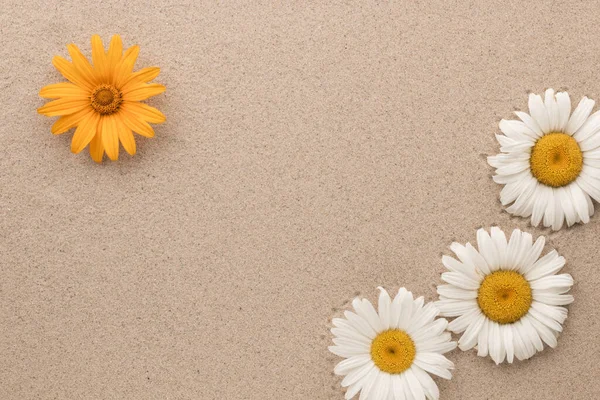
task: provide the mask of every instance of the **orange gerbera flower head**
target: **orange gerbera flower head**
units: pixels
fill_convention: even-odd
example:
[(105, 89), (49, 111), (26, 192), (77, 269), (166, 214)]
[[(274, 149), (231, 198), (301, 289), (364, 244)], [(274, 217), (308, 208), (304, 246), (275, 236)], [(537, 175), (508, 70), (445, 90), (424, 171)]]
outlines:
[(110, 160), (117, 160), (119, 153), (119, 141), (130, 156), (136, 153), (136, 144), (132, 131), (149, 138), (154, 136), (154, 130), (148, 123), (163, 123), (166, 117), (157, 109), (140, 102), (165, 91), (165, 86), (154, 83), (148, 83), (158, 76), (160, 69), (156, 67), (148, 67), (133, 73), (133, 68), (139, 52), (139, 45), (132, 46), (124, 52), (120, 35), (114, 35), (106, 53), (101, 39), (97, 34), (91, 38), (93, 66), (73, 43), (67, 46), (72, 62), (56, 55), (52, 61), (57, 70), (70, 82), (59, 83), (46, 86), (40, 90), (40, 97), (55, 99), (38, 109), (39, 113), (48, 116), (61, 116), (51, 128), (52, 134), (60, 134), (76, 127), (72, 142), (71, 149), (73, 153), (78, 153), (89, 144), (90, 155), (94, 161), (101, 162), (105, 151)]

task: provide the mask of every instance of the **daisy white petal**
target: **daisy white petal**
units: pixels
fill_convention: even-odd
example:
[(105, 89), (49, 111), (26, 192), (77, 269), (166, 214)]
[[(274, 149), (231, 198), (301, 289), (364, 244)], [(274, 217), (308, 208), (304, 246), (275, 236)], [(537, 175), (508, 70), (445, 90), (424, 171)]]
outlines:
[(536, 137), (541, 137), (544, 133), (541, 129), (540, 127), (534, 119), (528, 114), (524, 112), (519, 111), (515, 111), (515, 114), (531, 131), (535, 133)]
[(516, 323), (518, 324), (520, 323), (522, 327), (524, 335), (520, 336), (524, 339), (527, 338), (532, 344), (537, 352), (543, 351), (543, 344), (541, 339), (537, 331), (531, 322), (531, 316), (526, 316)]
[(583, 172), (578, 178), (576, 182), (579, 187), (586, 193), (599, 203), (600, 201), (600, 181), (587, 176)]
[(461, 333), (465, 331), (468, 327), (474, 325), (477, 321), (482, 315), (480, 308), (473, 308), (473, 309), (457, 318), (448, 324), (448, 330), (455, 333)]
[(370, 356), (366, 355), (361, 355), (359, 356), (354, 356), (350, 358), (344, 360), (337, 364), (337, 365), (334, 369), (334, 373), (337, 375), (346, 375), (351, 371), (363, 366), (371, 362)]
[(557, 346), (557, 340), (556, 335), (553, 330), (540, 322), (534, 318), (528, 315), (528, 321), (534, 328), (543, 342), (547, 344), (549, 347), (554, 348)]
[(530, 282), (532, 289), (547, 289), (551, 287), (571, 287), (574, 282), (572, 276), (569, 274), (562, 274), (556, 275), (546, 276), (536, 280)]
[(523, 217), (529, 217), (532, 213), (535, 197), (534, 199), (534, 195), (539, 184), (535, 179), (530, 179), (528, 183), (519, 194), (515, 202), (511, 206), (507, 208), (507, 212), (511, 214)]
[[(585, 161), (594, 160), (599, 160), (600, 158), (600, 149), (596, 148), (597, 149), (591, 150), (586, 152), (586, 156), (584, 160), (584, 164), (587, 162)], [(492, 157), (494, 156), (489, 156)]]
[(360, 393), (359, 400), (365, 400), (369, 399), (370, 394), (379, 376), (380, 372), (377, 368), (373, 368), (364, 379), (364, 383)]
[(356, 368), (349, 372), (347, 374), (342, 381), (341, 386), (346, 387), (353, 385), (358, 382), (370, 372), (371, 370), (376, 368), (372, 361), (362, 366), (357, 368)]
[(540, 236), (529, 250), (526, 250), (526, 254), (518, 266), (520, 274), (525, 274), (526, 270), (527, 271), (536, 263), (540, 256), (542, 252), (545, 245), (545, 238), (542, 236)]
[(536, 227), (541, 223), (545, 213), (548, 202), (549, 197), (552, 196), (552, 189), (544, 185), (538, 185), (536, 189), (536, 193), (534, 195), (535, 200), (534, 202), (534, 206), (532, 210), (532, 215), (531, 222), (534, 227)]
[[(477, 232), (477, 240), (479, 253), (483, 256), (491, 270), (495, 270), (499, 268), (500, 264), (500, 259), (496, 247), (489, 234), (483, 229), (479, 229)], [(480, 285), (478, 285), (473, 289), (475, 289)]]
[(561, 229), (563, 225), (565, 215), (564, 211), (559, 194), (556, 188), (553, 188), (554, 208), (554, 220), (552, 224), (552, 229), (556, 231)]
[(558, 110), (558, 105), (557, 105), (553, 89), (547, 89), (545, 93), (544, 102), (547, 111), (549, 123), (549, 130), (554, 132), (558, 130), (559, 126), (559, 120), (560, 116)]
[(387, 291), (381, 287), (377, 287), (380, 291), (378, 306), (378, 312), (381, 322), (383, 330), (386, 330), (390, 328), (391, 320), (391, 299)]
[[(509, 184), (505, 185), (501, 192), (500, 197), (501, 203), (504, 205), (510, 204), (516, 200), (524, 193), (527, 194), (521, 198), (523, 198), (522, 202), (528, 198), (532, 190), (535, 190), (536, 179), (529, 174), (521, 180), (515, 181)], [(513, 210), (516, 206), (512, 208)]]
[(580, 221), (584, 223), (588, 223), (590, 219), (590, 214), (588, 206), (588, 200), (586, 199), (586, 195), (580, 187), (576, 184), (570, 185), (565, 188), (569, 195), (569, 198), (572, 203), (577, 215), (577, 217)]
[(530, 357), (529, 354), (528, 347), (524, 341), (521, 337), (520, 332), (515, 323), (514, 325), (510, 327), (513, 338), (514, 352), (514, 356), (520, 361), (524, 360)]
[(477, 298), (477, 292), (474, 290), (466, 290), (458, 288), (452, 285), (440, 285), (437, 289), (438, 294), (447, 298), (456, 299), (460, 299), (464, 300), (475, 299)]
[(600, 131), (600, 113), (596, 112), (589, 117), (581, 127), (573, 136), (578, 142), (584, 141), (588, 138), (593, 136)]
[(347, 358), (359, 355), (363, 355), (365, 353), (364, 352), (361, 348), (344, 345), (345, 346), (330, 346), (329, 348), (330, 352), (337, 355), (341, 357)]
[(466, 248), (478, 274), (478, 275), (487, 274), (491, 272), (491, 270), (485, 259), (483, 257), (470, 243), (467, 243), (465, 247)]
[(476, 300), (463, 300), (443, 299), (443, 297), (440, 301), (436, 302), (436, 306), (440, 311), (440, 315), (446, 317), (457, 317), (478, 307)]
[(352, 399), (355, 395), (359, 393), (362, 386), (360, 383), (356, 383), (358, 384), (354, 384), (348, 387), (348, 389), (345, 394), (345, 399), (348, 400)]
[(571, 109), (571, 102), (568, 93), (564, 92), (559, 92), (555, 95), (557, 104), (559, 116), (559, 124), (557, 132), (564, 132), (567, 124), (569, 120)]
[(530, 268), (526, 268), (521, 271), (528, 281), (533, 281), (547, 275), (553, 275), (560, 270), (564, 266), (565, 262), (564, 257), (558, 255), (557, 250), (552, 250), (544, 256), (536, 261)]
[(565, 133), (572, 135), (585, 123), (587, 119), (590, 115), (594, 105), (596, 101), (586, 98), (588, 97), (583, 97), (579, 104), (573, 112), (565, 129)]
[(432, 322), (423, 326), (419, 329), (414, 331), (411, 337), (412, 337), (417, 347), (423, 343), (430, 342), (429, 338), (430, 339), (441, 338), (441, 335), (448, 326), (447, 320), (443, 318), (439, 318)]
[(391, 384), (391, 375), (384, 373), (380, 373), (376, 382), (373, 389), (373, 393), (371, 397), (374, 400), (387, 400)]
[(492, 227), (490, 232), (490, 236), (496, 248), (496, 252), (498, 259), (499, 265), (504, 265), (506, 261), (505, 257), (506, 253), (507, 243), (506, 235), (504, 233), (500, 228), (496, 227)]
[(466, 276), (466, 275), (456, 272), (444, 272), (442, 275), (442, 279), (448, 283), (460, 288), (468, 290), (476, 290), (479, 286), (479, 282)]
[(537, 136), (527, 125), (520, 121), (512, 120), (504, 120), (504, 119), (500, 121), (499, 126), (500, 130), (508, 137), (514, 140), (519, 141), (525, 141), (533, 143)]
[(567, 226), (571, 226), (578, 221), (578, 217), (571, 198), (565, 187), (561, 187), (555, 189), (562, 208), (564, 212), (566, 221), (567, 222)]
[(401, 377), (401, 375), (395, 375), (391, 376), (392, 390), (394, 394), (394, 400), (407, 400), (405, 393), (404, 386), (406, 386), (403, 381)]
[(514, 337), (512, 329), (513, 329), (511, 325), (501, 325), (500, 328), (501, 335), (504, 341), (504, 347), (506, 351), (506, 359), (508, 363), (512, 363), (514, 359), (515, 348), (514, 343)]
[(543, 221), (543, 225), (547, 227), (552, 225), (554, 221), (555, 217), (555, 200), (553, 188), (547, 187), (548, 192), (547, 196), (547, 200), (546, 209), (544, 213)]
[(479, 282), (479, 278), (473, 265), (467, 264), (466, 265), (455, 259), (451, 257), (447, 256), (443, 256), (442, 261), (443, 265), (450, 271), (462, 274), (471, 279)]
[(492, 320), (491, 327), (491, 332), (488, 338), (488, 344), (489, 352), (490, 356), (495, 363), (498, 364), (502, 363), (504, 361), (505, 355), (504, 343), (501, 336), (500, 331), (500, 325)]
[(571, 295), (560, 294), (550, 293), (546, 293), (542, 291), (538, 291), (534, 290), (533, 293), (533, 297), (535, 301), (550, 305), (562, 306), (570, 304), (574, 301), (574, 297)]
[[(451, 374), (448, 369), (454, 367), (451, 365), (450, 367), (446, 366), (448, 364), (439, 363), (443, 360), (433, 355), (437, 353), (422, 353), (417, 356), (415, 360), (415, 364), (424, 370), (430, 373), (438, 376), (445, 379), (451, 379)], [(446, 358), (440, 355), (439, 357), (443, 357), (444, 359)]]
[(474, 320), (466, 329), (464, 333), (459, 340), (458, 346), (462, 351), (468, 350), (476, 346), (479, 333), (482, 327), (485, 320), (485, 316), (480, 313)]
[[(442, 341), (444, 342), (434, 343), (418, 344), (417, 347), (419, 351), (428, 352), (433, 352), (441, 354), (444, 354), (453, 350), (457, 347), (457, 342)], [(447, 340), (450, 340), (450, 334), (447, 335)], [(442, 336), (446, 337), (446, 333)]]
[(410, 388), (410, 390), (415, 400), (416, 399), (425, 399), (425, 394), (423, 388), (420, 382), (414, 374), (411, 367), (402, 375), (405, 375)]
[(600, 169), (598, 168), (583, 164), (585, 165), (582, 168), (581, 176), (585, 176), (590, 178), (596, 180), (600, 181)]
[(508, 270), (513, 270), (517, 268), (519, 259), (522, 250), (521, 241), (522, 232), (518, 229), (514, 229), (509, 240), (505, 256), (506, 261), (502, 268)]
[(338, 328), (332, 328), (331, 333), (339, 337), (343, 337), (366, 344), (370, 343), (370, 339), (367, 337), (361, 334), (354, 329)]
[(439, 390), (436, 384), (432, 378), (425, 371), (420, 368), (416, 366), (412, 366), (411, 370), (419, 381), (423, 389), (425, 395), (427, 399), (438, 400), (440, 396)]
[[(539, 314), (551, 318), (555, 321), (562, 325), (566, 319), (568, 314), (568, 311), (566, 307), (554, 305), (545, 304), (540, 301), (534, 300), (532, 304), (532, 309), (538, 311)], [(562, 331), (562, 327), (555, 329), (557, 331)]]
[[(581, 150), (584, 154), (586, 154), (599, 148), (600, 146), (600, 134), (596, 133), (594, 134), (593, 134), (589, 137), (579, 142), (579, 146)], [(503, 168), (507, 167), (506, 163), (505, 165), (504, 163)]]
[(395, 326), (400, 329), (406, 329), (413, 314), (412, 310), (412, 306), (414, 303), (413, 297), (411, 292), (404, 291), (404, 293), (399, 292), (393, 302), (398, 302), (400, 311), (398, 320)]
[(349, 321), (356, 330), (363, 335), (371, 339), (376, 336), (376, 333), (373, 329), (365, 319), (350, 311), (345, 311), (344, 315)]
[[(526, 153), (511, 153), (507, 154), (499, 154), (494, 156), (490, 156), (487, 158), (488, 162), (492, 167), (497, 168), (501, 168), (510, 165), (514, 163), (524, 163), (528, 164), (530, 158), (530, 154)], [(502, 175), (507, 175), (506, 173)]]
[(474, 264), (470, 257), (468, 249), (464, 246), (458, 243), (454, 242), (450, 245), (450, 250), (455, 253), (459, 260), (466, 266), (468, 270), (475, 270)]
[(479, 332), (478, 337), (478, 343), (477, 345), (478, 349), (477, 355), (481, 357), (485, 357), (489, 354), (488, 351), (488, 347), (491, 325), (493, 322), (486, 318)]
[(400, 380), (402, 387), (403, 392), (406, 400), (422, 400), (420, 399), (415, 398), (410, 387), (410, 383), (407, 378), (406, 374), (401, 374), (400, 376)]
[(381, 322), (377, 313), (371, 303), (367, 299), (362, 300), (355, 298), (352, 303), (356, 313), (366, 321), (368, 322), (371, 327), (375, 332), (379, 332), (383, 330)]
[(516, 174), (510, 175), (494, 175), (493, 178), (494, 182), (495, 182), (502, 185), (507, 185), (507, 184), (519, 182), (527, 178), (527, 179), (531, 177), (531, 172), (528, 170)]
[(434, 319), (440, 312), (437, 308), (433, 303), (429, 303), (424, 307), (422, 311), (417, 314), (410, 323), (410, 325), (407, 330), (407, 333), (414, 335), (414, 333), (419, 331), (422, 327), (429, 323), (431, 323)]
[(533, 94), (529, 94), (529, 106), (530, 114), (534, 119), (538, 125), (541, 129), (543, 133), (550, 133), (550, 125), (546, 109), (542, 100), (541, 96)]

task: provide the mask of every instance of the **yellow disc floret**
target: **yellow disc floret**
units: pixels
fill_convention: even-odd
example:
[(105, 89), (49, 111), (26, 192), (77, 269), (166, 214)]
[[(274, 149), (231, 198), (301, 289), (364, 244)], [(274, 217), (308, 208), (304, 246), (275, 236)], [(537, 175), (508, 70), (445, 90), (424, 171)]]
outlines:
[(531, 172), (538, 181), (546, 185), (553, 187), (559, 187), (564, 186), (574, 181), (579, 175), (582, 169), (583, 163), (583, 154), (576, 140), (572, 137), (563, 133), (551, 133), (542, 137), (537, 141), (532, 149), (530, 160)]
[(482, 311), (489, 319), (502, 324), (509, 324), (517, 321), (527, 314), (532, 302), (532, 295), (531, 288), (528, 282), (520, 273), (513, 271), (505, 271), (504, 270), (494, 272), (484, 278), (478, 291), (477, 303)]
[(112, 85), (103, 84), (94, 89), (91, 95), (91, 106), (99, 113), (104, 115), (116, 112), (119, 108), (122, 102), (122, 94)]
[(383, 371), (392, 374), (399, 374), (410, 368), (414, 360), (416, 353), (416, 349), (414, 343), (408, 334), (401, 330), (387, 330), (376, 336), (372, 343), (370, 352), (373, 361), (378, 368)]

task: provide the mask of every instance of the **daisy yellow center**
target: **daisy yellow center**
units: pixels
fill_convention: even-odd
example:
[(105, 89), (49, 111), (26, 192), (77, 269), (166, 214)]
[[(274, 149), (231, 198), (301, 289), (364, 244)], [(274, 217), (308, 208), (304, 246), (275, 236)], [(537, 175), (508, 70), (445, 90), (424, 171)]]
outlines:
[(91, 95), (91, 106), (99, 113), (104, 115), (107, 114), (112, 114), (118, 110), (122, 101), (122, 95), (118, 89), (111, 85), (101, 85), (94, 89)]
[(496, 271), (486, 276), (480, 286), (477, 299), (478, 304), (483, 313), (490, 319), (501, 324), (508, 324), (516, 322), (524, 316), (528, 312), (532, 302), (532, 293), (531, 288), (527, 280), (520, 273), (513, 271)]
[(553, 187), (559, 187), (564, 186), (574, 181), (579, 175), (582, 169), (583, 163), (583, 154), (576, 140), (572, 137), (563, 133), (550, 133), (540, 138), (535, 144), (532, 150), (530, 160), (531, 172), (538, 181), (546, 185)]
[(416, 354), (416, 349), (414, 343), (408, 334), (401, 330), (389, 330), (378, 334), (372, 342), (370, 351), (373, 362), (382, 371), (392, 374), (398, 374), (403, 372), (409, 368), (412, 364)]

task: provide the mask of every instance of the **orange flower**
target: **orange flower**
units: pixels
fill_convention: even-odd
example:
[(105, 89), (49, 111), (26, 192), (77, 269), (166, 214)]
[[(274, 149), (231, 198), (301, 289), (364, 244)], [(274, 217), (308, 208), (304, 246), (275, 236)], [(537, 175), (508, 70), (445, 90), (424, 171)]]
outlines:
[(89, 144), (90, 155), (95, 162), (101, 162), (105, 151), (110, 160), (117, 160), (119, 153), (119, 142), (131, 156), (137, 151), (133, 131), (145, 137), (154, 137), (154, 130), (148, 123), (163, 123), (166, 117), (157, 109), (140, 102), (165, 91), (165, 86), (148, 82), (157, 77), (160, 71), (159, 67), (148, 67), (133, 73), (133, 68), (139, 52), (139, 45), (132, 46), (124, 52), (120, 35), (113, 35), (108, 51), (105, 52), (102, 40), (98, 35), (94, 35), (91, 40), (93, 66), (73, 43), (67, 46), (72, 62), (56, 55), (52, 61), (57, 70), (71, 83), (64, 82), (46, 86), (40, 90), (40, 97), (55, 99), (38, 109), (39, 113), (48, 116), (61, 116), (51, 128), (52, 134), (60, 134), (76, 128), (72, 141), (71, 149), (73, 153), (78, 153)]

